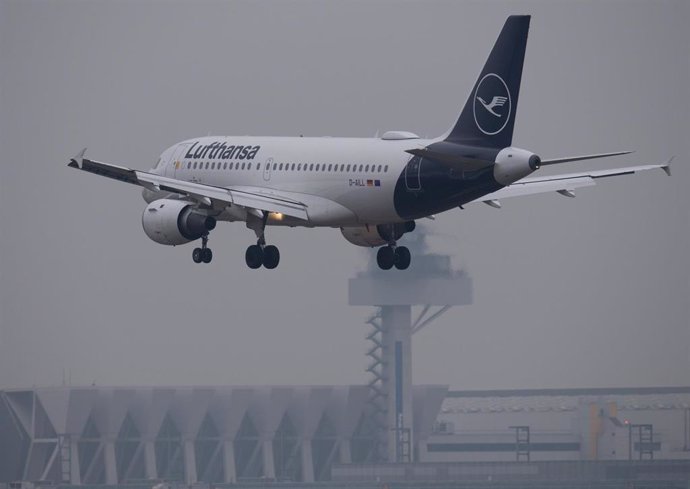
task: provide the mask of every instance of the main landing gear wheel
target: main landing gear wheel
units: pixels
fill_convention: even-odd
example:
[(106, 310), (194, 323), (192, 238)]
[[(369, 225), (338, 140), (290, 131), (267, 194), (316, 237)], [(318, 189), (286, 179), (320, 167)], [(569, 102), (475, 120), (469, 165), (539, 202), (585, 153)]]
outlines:
[(277, 267), (279, 263), (280, 259), (280, 255), (279, 251), (277, 247), (272, 245), (264, 246), (263, 253), (263, 264), (265, 268), (269, 269), (273, 269)]
[(377, 263), (379, 267), (383, 270), (388, 270), (392, 268), (395, 262), (395, 252), (391, 246), (385, 246), (378, 249), (377, 254)]
[(411, 262), (411, 255), (409, 249), (403, 246), (394, 247), (389, 245), (379, 248), (377, 255), (377, 265), (383, 270), (389, 270), (394, 266), (400, 270), (404, 270), (408, 268)]
[(280, 259), (280, 254), (278, 248), (272, 245), (264, 246), (258, 245), (252, 245), (247, 248), (245, 255), (245, 260), (248, 267), (252, 269), (259, 269), (262, 265), (267, 269), (274, 269), (278, 266)]
[(260, 245), (252, 245), (247, 248), (245, 255), (245, 258), (247, 266), (252, 269), (257, 269), (262, 266), (264, 256), (264, 252)]
[(394, 256), (394, 264), (396, 268), (400, 270), (404, 270), (408, 268), (411, 262), (411, 255), (408, 247), (400, 246), (395, 249)]

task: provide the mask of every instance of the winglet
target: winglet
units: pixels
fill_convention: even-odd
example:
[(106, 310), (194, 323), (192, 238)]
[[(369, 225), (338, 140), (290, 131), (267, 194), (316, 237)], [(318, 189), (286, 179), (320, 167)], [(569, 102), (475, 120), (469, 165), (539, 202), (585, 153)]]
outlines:
[(671, 156), (661, 167), (661, 169), (668, 175), (666, 176), (671, 176), (671, 170), (670, 165), (675, 156)]
[(71, 159), (69, 164), (67, 165), (70, 167), (81, 169), (83, 165), (83, 161), (85, 153), (87, 148), (83, 148), (77, 155), (72, 158)]

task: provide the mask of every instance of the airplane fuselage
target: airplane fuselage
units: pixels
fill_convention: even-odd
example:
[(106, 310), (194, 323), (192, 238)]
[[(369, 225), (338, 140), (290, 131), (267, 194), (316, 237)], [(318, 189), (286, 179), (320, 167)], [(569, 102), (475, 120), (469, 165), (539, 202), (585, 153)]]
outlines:
[[(165, 150), (153, 172), (166, 177), (218, 187), (263, 189), (267, 193), (274, 191), (306, 203), (309, 220), (304, 221), (283, 216), (272, 217), (267, 224), (276, 225), (329, 226), (336, 227), (401, 222), (416, 219), (456, 207), (503, 187), (494, 178), (492, 169), (454, 174), (448, 167), (433, 160), (411, 155), (405, 150), (416, 147), (423, 148), (436, 141), (409, 137), (404, 139), (305, 137), (202, 137), (182, 142)], [(217, 216), (218, 220), (241, 220), (244, 216), (234, 213), (230, 207)], [(150, 202), (163, 197), (163, 193), (146, 190), (144, 194), (145, 201)]]

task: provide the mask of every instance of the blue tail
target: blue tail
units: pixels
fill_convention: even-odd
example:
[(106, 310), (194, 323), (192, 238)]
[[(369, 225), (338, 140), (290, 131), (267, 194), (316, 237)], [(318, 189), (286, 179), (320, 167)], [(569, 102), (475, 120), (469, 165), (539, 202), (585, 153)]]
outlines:
[(471, 93), (455, 125), (447, 137), (445, 141), (466, 145), (493, 148), (504, 148), (511, 145), (513, 130), (519, 95), (521, 78), (531, 16), (509, 16)]

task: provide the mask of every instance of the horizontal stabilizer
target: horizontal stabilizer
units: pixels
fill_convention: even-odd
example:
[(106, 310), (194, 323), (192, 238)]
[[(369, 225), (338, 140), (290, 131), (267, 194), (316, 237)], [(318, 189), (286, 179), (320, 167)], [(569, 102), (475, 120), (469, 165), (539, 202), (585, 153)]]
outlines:
[(552, 159), (541, 160), (541, 166), (557, 164), (569, 162), (585, 160), (601, 158), (613, 156), (623, 155), (632, 153), (634, 151), (622, 151), (618, 152), (615, 152), (596, 154), (576, 156), (560, 158)]
[(557, 175), (525, 178), (477, 199), (472, 202), (485, 202), (514, 197), (544, 193), (555, 192), (567, 197), (575, 197), (574, 189), (596, 185), (599, 179), (628, 175), (651, 170), (661, 169), (670, 176), (670, 163), (673, 157), (663, 163), (611, 169), (589, 171)]

